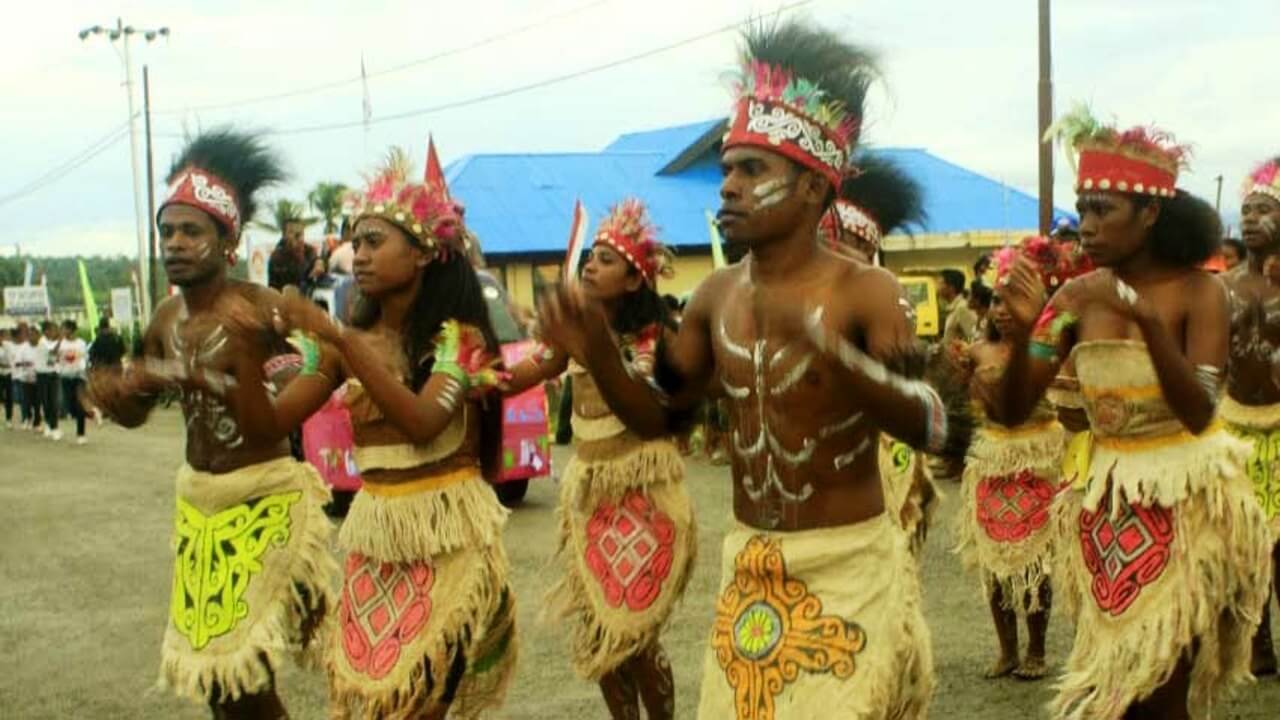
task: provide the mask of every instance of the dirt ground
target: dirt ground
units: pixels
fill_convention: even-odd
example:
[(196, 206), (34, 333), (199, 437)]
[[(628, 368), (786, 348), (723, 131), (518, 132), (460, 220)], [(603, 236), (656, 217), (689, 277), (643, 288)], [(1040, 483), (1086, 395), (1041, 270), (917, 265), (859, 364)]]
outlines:
[[(172, 477), (182, 452), (179, 416), (168, 410), (141, 431), (90, 427), (90, 445), (53, 444), (29, 433), (0, 431), (0, 543), (4, 560), (0, 567), (0, 717), (20, 719), (177, 719), (209, 717), (203, 709), (149, 690), (154, 680), (169, 596), (171, 559), (167, 554), (173, 504)], [(933, 635), (938, 686), (931, 718), (1010, 720), (1043, 717), (1052, 682), (985, 681), (980, 674), (993, 658), (994, 636), (974, 579), (964, 574), (948, 550), (958, 488), (948, 486), (938, 525), (930, 536), (923, 567), (926, 613)], [(507, 705), (507, 717), (520, 719), (603, 718), (607, 715), (594, 687), (572, 676), (559, 630), (538, 618), (542, 597), (554, 574), (547, 567), (555, 543), (552, 518), (557, 486), (548, 479), (533, 484), (526, 502), (512, 517), (505, 536), (520, 613), (520, 664)], [(688, 482), (699, 514), (701, 562), (665, 637), (678, 683), (677, 718), (694, 718), (700, 669), (716, 591), (720, 538), (730, 519), (728, 471), (693, 461)], [(1219, 705), (1215, 718), (1260, 720), (1280, 718), (1280, 681), (1270, 677)], [(325, 718), (323, 678), (290, 667), (280, 677), (282, 694), (295, 719)], [(1049, 646), (1052, 662), (1062, 661), (1071, 642), (1069, 624), (1055, 616)]]

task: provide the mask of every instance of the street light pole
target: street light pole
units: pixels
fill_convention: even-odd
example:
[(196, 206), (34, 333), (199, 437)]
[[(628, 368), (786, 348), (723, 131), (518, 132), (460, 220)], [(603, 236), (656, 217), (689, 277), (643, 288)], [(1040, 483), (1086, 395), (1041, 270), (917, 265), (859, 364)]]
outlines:
[(142, 34), (148, 43), (161, 36), (168, 37), (170, 29), (163, 27), (153, 30), (141, 30), (123, 24), (122, 18), (118, 18), (115, 28), (105, 28), (97, 25), (80, 31), (79, 36), (82, 41), (93, 35), (104, 35), (112, 42), (121, 41), (129, 124), (130, 156), (133, 186), (138, 275), (143, 286), (138, 302), (143, 323), (149, 320), (151, 310), (149, 265), (145, 227), (144, 223), (149, 224), (149, 220), (144, 220), (142, 182), (139, 159), (137, 117), (129, 40), (136, 34)]
[(1039, 45), (1038, 120), (1037, 138), (1039, 175), (1039, 228), (1041, 235), (1048, 235), (1052, 223), (1053, 207), (1053, 146), (1051, 142), (1046, 142), (1044, 136), (1053, 119), (1053, 90), (1052, 81), (1050, 0), (1040, 0), (1038, 9)]
[(147, 189), (146, 193), (147, 203), (147, 246), (148, 270), (147, 281), (149, 285), (148, 301), (153, 309), (159, 302), (159, 283), (156, 278), (156, 259), (157, 251), (156, 224), (153, 220), (156, 214), (154, 192), (155, 187), (150, 102), (150, 88), (148, 66), (144, 64), (142, 69), (143, 87), (143, 108), (145, 135), (145, 160)]

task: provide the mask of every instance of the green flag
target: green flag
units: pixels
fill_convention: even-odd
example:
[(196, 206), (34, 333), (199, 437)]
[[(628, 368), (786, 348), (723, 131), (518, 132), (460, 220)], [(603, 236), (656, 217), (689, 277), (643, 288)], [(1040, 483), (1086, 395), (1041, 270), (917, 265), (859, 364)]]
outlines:
[(714, 215), (709, 211), (704, 211), (707, 219), (710, 237), (710, 243), (713, 261), (713, 269), (720, 269), (726, 266), (726, 262), (723, 250), (721, 238), (716, 224)]
[(85, 264), (81, 258), (78, 262), (86, 315), (89, 326), (91, 340), (96, 338), (96, 333), (99, 322), (98, 311), (89, 281)]

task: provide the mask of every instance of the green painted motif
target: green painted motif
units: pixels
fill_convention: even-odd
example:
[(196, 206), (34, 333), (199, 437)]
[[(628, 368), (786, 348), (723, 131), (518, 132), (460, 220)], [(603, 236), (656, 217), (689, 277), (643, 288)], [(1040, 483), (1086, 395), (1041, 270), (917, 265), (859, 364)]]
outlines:
[(1231, 426), (1230, 430), (1233, 434), (1250, 443), (1252, 449), (1246, 468), (1258, 500), (1268, 521), (1280, 514), (1280, 429), (1267, 431)]
[(284, 547), (290, 536), (290, 507), (303, 497), (301, 490), (259, 498), (207, 516), (181, 498), (177, 500), (175, 565), (170, 615), (174, 627), (188, 639), (193, 649), (202, 649), (214, 639), (229, 632), (250, 613), (244, 596), (252, 578), (262, 570), (261, 558), (271, 547)]
[(735, 624), (735, 639), (737, 647), (741, 654), (749, 659), (756, 660), (768, 654), (778, 644), (782, 634), (782, 622), (777, 610), (764, 602), (757, 602), (746, 608)]
[(910, 469), (914, 451), (909, 445), (896, 440), (891, 443), (890, 450), (890, 455), (894, 471), (899, 474), (906, 474)]

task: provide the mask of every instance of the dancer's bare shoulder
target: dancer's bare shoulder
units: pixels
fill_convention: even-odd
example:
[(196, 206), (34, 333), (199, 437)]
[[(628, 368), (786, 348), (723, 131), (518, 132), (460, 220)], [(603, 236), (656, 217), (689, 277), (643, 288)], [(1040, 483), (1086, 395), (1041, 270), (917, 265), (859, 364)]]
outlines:
[(696, 287), (683, 314), (683, 323), (707, 323), (730, 298), (733, 289), (740, 286), (746, 279), (746, 262), (741, 262), (715, 270)]

